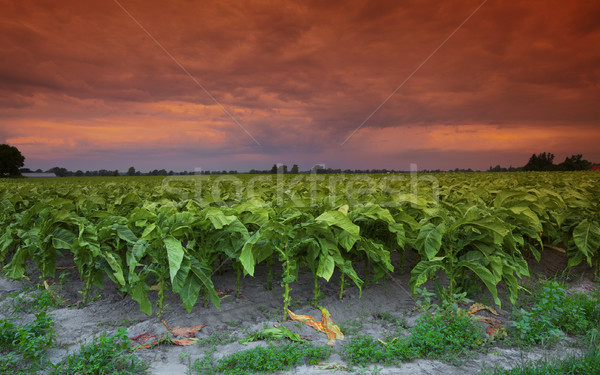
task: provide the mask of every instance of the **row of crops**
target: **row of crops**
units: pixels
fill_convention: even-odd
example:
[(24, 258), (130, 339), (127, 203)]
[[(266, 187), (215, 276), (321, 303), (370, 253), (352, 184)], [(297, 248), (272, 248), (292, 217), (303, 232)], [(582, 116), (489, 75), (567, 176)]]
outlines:
[(297, 281), (300, 269), (310, 271), (314, 280), (314, 299), (321, 297), (320, 284), (335, 277), (340, 281), (340, 297), (349, 282), (362, 290), (367, 283), (395, 272), (390, 256), (396, 251), (401, 262), (410, 251), (417, 260), (411, 271), (410, 286), (412, 291), (436, 275), (446, 275), (448, 296), (463, 291), (475, 284), (484, 285), (499, 305), (497, 286), (505, 283), (513, 303), (520, 290), (519, 279), (530, 274), (527, 259), (539, 261), (545, 244), (565, 248), (569, 266), (585, 263), (600, 274), (600, 173), (582, 172), (524, 173), (490, 174), (486, 173), (415, 175), (247, 176), (225, 177), (187, 176), (167, 178), (137, 177), (25, 180), (0, 181), (0, 264), (4, 276), (21, 280), (33, 263), (45, 278), (55, 278), (58, 257), (66, 257), (73, 262), (85, 284), (84, 301), (88, 299), (94, 286), (101, 287), (106, 276), (124, 293), (129, 294), (146, 314), (154, 312), (149, 296), (152, 290), (158, 293), (157, 314), (161, 314), (166, 291), (178, 294), (187, 310), (191, 310), (201, 296), (219, 308), (220, 300), (212, 280), (213, 274), (230, 268), (236, 273), (238, 294), (244, 277), (254, 276), (259, 264), (268, 272), (268, 285), (273, 282), (273, 267), (278, 267), (286, 308), (291, 301), (290, 285)]

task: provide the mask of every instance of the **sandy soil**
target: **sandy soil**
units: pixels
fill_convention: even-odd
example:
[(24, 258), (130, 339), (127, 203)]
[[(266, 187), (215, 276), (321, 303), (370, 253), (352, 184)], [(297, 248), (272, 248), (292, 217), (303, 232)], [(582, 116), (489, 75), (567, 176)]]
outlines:
[[(205, 324), (205, 328), (196, 334), (198, 338), (205, 338), (217, 331), (227, 331), (242, 338), (249, 334), (280, 323), (282, 315), (282, 288), (274, 281), (274, 290), (265, 290), (266, 271), (258, 267), (255, 278), (247, 277), (243, 280), (242, 295), (239, 299), (232, 295), (223, 298), (220, 311), (211, 306), (205, 308), (202, 303), (197, 304), (191, 313), (187, 314), (177, 295), (168, 297), (164, 318), (170, 326), (187, 326)], [(82, 308), (66, 307), (51, 310), (58, 339), (56, 347), (49, 352), (51, 361), (57, 362), (68, 353), (76, 350), (83, 343), (103, 332), (114, 333), (118, 327), (126, 327), (130, 337), (145, 333), (161, 335), (167, 330), (155, 316), (150, 317), (139, 311), (138, 304), (128, 297), (123, 297), (108, 283), (104, 290), (100, 291), (101, 298)], [(388, 322), (378, 318), (380, 313), (385, 312), (402, 319), (412, 326), (419, 314), (408, 286), (409, 275), (395, 272), (391, 277), (365, 289), (361, 299), (356, 286), (349, 286), (343, 300), (338, 299), (337, 273), (330, 282), (320, 284), (326, 297), (319, 303), (329, 310), (334, 321), (347, 326), (356, 326), (351, 322), (363, 321), (359, 333), (381, 338), (386, 330), (392, 328)], [(537, 349), (527, 352), (512, 348), (492, 347), (484, 353), (478, 353), (458, 366), (430, 360), (418, 360), (403, 364), (399, 367), (385, 367), (380, 374), (474, 374), (484, 366), (500, 365), (506, 367), (511, 367), (523, 361), (565, 356), (568, 352), (577, 351), (565, 342), (548, 349)], [(188, 347), (162, 346), (137, 351), (138, 355), (150, 364), (152, 374), (186, 374), (188, 363), (202, 356), (205, 348), (196, 345)], [(293, 284), (291, 294), (293, 298), (292, 311), (299, 314), (307, 314), (320, 318), (320, 312), (310, 305), (312, 294), (312, 276), (301, 273), (299, 282)], [(540, 264), (532, 264), (532, 275), (552, 276), (566, 266), (561, 254), (546, 250)], [(8, 293), (22, 291), (27, 282), (18, 282), (0, 278), (0, 318), (7, 317), (12, 303)], [(83, 284), (79, 281), (76, 270), (66, 270), (68, 282), (58, 289), (69, 305), (79, 300)], [(328, 341), (325, 335), (299, 323), (289, 321), (283, 324), (293, 331), (310, 338), (314, 344), (323, 345)], [(243, 346), (236, 342), (219, 346), (215, 358), (266, 343), (257, 341)], [(213, 277), (217, 289), (235, 289), (235, 278), (232, 270)], [(320, 370), (313, 366), (303, 366), (285, 373), (294, 374), (327, 374), (331, 370)], [(573, 282), (574, 287), (586, 290), (592, 285), (590, 275), (581, 273)], [(505, 302), (500, 312), (502, 320), (508, 321), (510, 304)], [(24, 322), (34, 319), (33, 314), (23, 314), (18, 319)], [(335, 354), (327, 362), (344, 363), (339, 355)], [(340, 350), (344, 341), (338, 341), (333, 349)], [(274, 266), (275, 281), (279, 270)]]

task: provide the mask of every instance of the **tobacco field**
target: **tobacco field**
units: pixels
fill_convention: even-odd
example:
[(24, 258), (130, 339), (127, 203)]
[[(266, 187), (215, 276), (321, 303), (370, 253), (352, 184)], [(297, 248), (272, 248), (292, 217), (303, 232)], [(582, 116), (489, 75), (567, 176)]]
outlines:
[[(267, 286), (280, 282), (284, 291), (281, 302), (284, 315), (292, 300), (293, 286), (301, 275), (311, 275), (315, 303), (322, 297), (321, 286), (336, 277), (340, 284), (339, 298), (350, 283), (366, 294), (370, 283), (397, 273), (409, 273), (411, 292), (436, 276), (445, 278), (444, 290), (449, 296), (483, 286), (496, 305), (500, 305), (499, 284), (505, 287), (513, 304), (522, 289), (518, 281), (529, 274), (529, 262), (539, 261), (544, 247), (564, 253), (570, 267), (584, 263), (600, 276), (600, 172), (521, 172), (517, 173), (448, 173), (424, 175), (269, 175), (203, 176), (25, 179), (0, 181), (0, 264), (4, 277), (20, 280), (36, 269), (45, 280), (57, 277), (57, 261), (75, 266), (84, 283), (83, 304), (91, 298), (93, 288), (100, 288), (108, 277), (123, 294), (130, 295), (144, 313), (162, 315), (165, 293), (178, 294), (186, 310), (201, 309), (204, 301), (218, 307), (221, 301), (212, 281), (214, 274), (234, 270), (237, 282), (237, 295), (244, 289), (244, 280), (255, 275), (258, 264), (268, 271)], [(410, 252), (419, 259), (408, 268), (402, 260)], [(157, 293), (158, 303), (151, 304), (150, 293)], [(393, 252), (399, 260), (392, 264)]]

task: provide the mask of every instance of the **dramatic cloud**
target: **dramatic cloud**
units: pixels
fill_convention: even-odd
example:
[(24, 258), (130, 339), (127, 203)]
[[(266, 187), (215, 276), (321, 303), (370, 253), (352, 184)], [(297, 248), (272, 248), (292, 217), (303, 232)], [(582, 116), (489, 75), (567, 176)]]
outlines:
[[(218, 2), (115, 0), (70, 1), (29, 0), (3, 1), (0, 21), (0, 140), (19, 147), (27, 158), (26, 166), (46, 168), (58, 165), (73, 169), (125, 169), (132, 164), (139, 169), (267, 169), (274, 163), (298, 163), (304, 170), (317, 163), (343, 168), (384, 168), (407, 169), (412, 162), (423, 168), (486, 168), (491, 165), (523, 165), (533, 152), (554, 152), (559, 160), (577, 152), (594, 161), (600, 161), (600, 11), (597, 1), (487, 1), (414, 75), (410, 76), (482, 2), (478, 0), (434, 1), (258, 1)], [(385, 104), (372, 114), (397, 89)]]

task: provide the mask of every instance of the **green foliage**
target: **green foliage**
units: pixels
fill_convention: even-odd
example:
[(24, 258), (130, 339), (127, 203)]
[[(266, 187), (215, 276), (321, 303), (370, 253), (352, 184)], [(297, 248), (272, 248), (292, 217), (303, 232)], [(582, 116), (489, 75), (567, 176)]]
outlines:
[(479, 375), (561, 375), (568, 374), (595, 375), (600, 373), (600, 350), (596, 349), (580, 355), (570, 355), (563, 359), (557, 359), (549, 360), (545, 359), (532, 362), (525, 362), (514, 368), (510, 369), (505, 369), (500, 367), (490, 370), (481, 371)]
[(24, 371), (34, 371), (43, 367), (46, 351), (54, 344), (54, 336), (53, 323), (50, 317), (44, 311), (35, 315), (35, 321), (22, 325), (16, 325), (7, 319), (0, 320), (0, 369), (5, 373)]
[(470, 350), (480, 347), (485, 340), (484, 334), (475, 322), (461, 310), (446, 309), (433, 313), (427, 313), (422, 317), (418, 319), (417, 324), (412, 328), (410, 337), (403, 336), (389, 337), (387, 342), (374, 340), (371, 336), (354, 336), (344, 347), (343, 352), (344, 356), (349, 363), (355, 365), (362, 365), (370, 363), (383, 363), (390, 364), (405, 360), (410, 360), (421, 357), (436, 358), (447, 360), (452, 360)]
[(363, 335), (359, 335), (352, 338), (348, 343), (344, 345), (343, 351), (344, 357), (349, 364), (356, 365), (363, 365), (371, 363), (378, 363), (395, 364), (401, 361), (410, 360), (414, 359), (420, 356), (418, 347), (414, 346), (412, 340), (408, 338), (398, 337), (393, 339), (386, 343), (376, 340), (369, 336)]
[(203, 346), (210, 347), (218, 345), (225, 345), (234, 342), (238, 340), (238, 338), (234, 331), (226, 330), (220, 331), (214, 331), (213, 333), (206, 337), (198, 339), (197, 343), (199, 346)]
[(244, 338), (238, 341), (242, 344), (246, 344), (253, 341), (264, 340), (282, 340), (286, 338), (296, 342), (304, 342), (300, 335), (291, 331), (286, 327), (282, 325), (276, 327), (266, 328), (256, 333)]
[[(287, 175), (241, 176), (226, 180), (204, 176), (190, 176), (162, 179), (152, 177), (89, 179), (68, 178), (48, 181), (18, 180), (0, 182), (0, 265), (6, 278), (22, 279), (32, 261), (45, 278), (55, 278), (57, 260), (73, 262), (84, 283), (83, 302), (88, 303), (107, 278), (122, 292), (138, 302), (143, 313), (161, 315), (167, 293), (178, 294), (189, 313), (200, 300), (219, 307), (220, 299), (212, 281), (213, 272), (231, 268), (236, 274), (238, 296), (243, 286), (243, 276), (253, 276), (257, 265), (266, 264), (269, 269), (279, 261), (282, 267), (281, 282), (284, 289), (282, 315), (292, 302), (294, 284), (304, 268), (312, 274), (314, 303), (322, 298), (321, 284), (338, 274), (341, 298), (348, 282), (354, 283), (361, 293), (369, 283), (393, 272), (392, 253), (397, 252), (402, 271), (405, 251), (416, 249), (417, 264), (411, 271), (410, 285), (414, 294), (425, 282), (445, 276), (448, 281), (445, 300), (457, 294), (474, 292), (483, 285), (499, 305), (498, 284), (505, 283), (514, 304), (520, 291), (519, 279), (530, 274), (525, 258), (530, 255), (539, 261), (544, 243), (566, 245), (570, 267), (584, 262), (600, 271), (600, 175), (582, 172), (530, 173), (513, 174), (440, 174), (409, 180), (400, 175), (331, 176), (329, 182), (317, 176)], [(149, 294), (157, 290), (157, 310), (150, 301)], [(364, 264), (364, 273), (359, 276), (355, 267)]]
[(5, 144), (0, 144), (0, 177), (11, 176), (20, 176), (19, 168), (23, 167), (25, 159), (21, 153), (16, 147)]
[(523, 343), (536, 344), (544, 344), (551, 343), (568, 333), (583, 336), (592, 330), (600, 327), (600, 300), (597, 296), (592, 298), (582, 294), (567, 296), (563, 287), (557, 281), (550, 281), (543, 284), (541, 291), (537, 294), (533, 305), (529, 311), (522, 308), (513, 312), (513, 323), (512, 327), (518, 337)]
[(62, 361), (52, 370), (51, 374), (72, 375), (102, 375), (117, 374), (121, 375), (134, 374), (145, 374), (147, 366), (133, 354), (130, 353), (131, 345), (125, 329), (120, 329), (113, 335), (108, 335), (103, 333), (88, 344), (83, 345), (78, 351), (68, 356)]
[(51, 307), (58, 307), (62, 305), (64, 301), (62, 297), (58, 293), (57, 289), (53, 287), (46, 289), (35, 289), (32, 291), (25, 289), (19, 292), (14, 292), (9, 295), (11, 301), (12, 313), (37, 313), (46, 310)]
[(219, 360), (214, 363), (210, 363), (211, 359), (210, 355), (198, 360), (194, 364), (194, 368), (197, 373), (202, 374), (233, 374), (237, 375), (261, 373), (270, 373), (278, 371), (288, 370), (304, 363), (313, 364), (326, 360), (330, 356), (332, 349), (324, 346), (313, 346), (308, 344), (290, 343), (291, 344), (277, 345), (270, 344), (266, 347), (259, 347), (234, 353)]
[(481, 346), (485, 339), (484, 334), (479, 326), (461, 309), (455, 310), (448, 309), (433, 314), (428, 313), (418, 319), (417, 323), (411, 331), (411, 340), (414, 346), (418, 348), (419, 355), (434, 358), (448, 359), (463, 354), (470, 350)]

